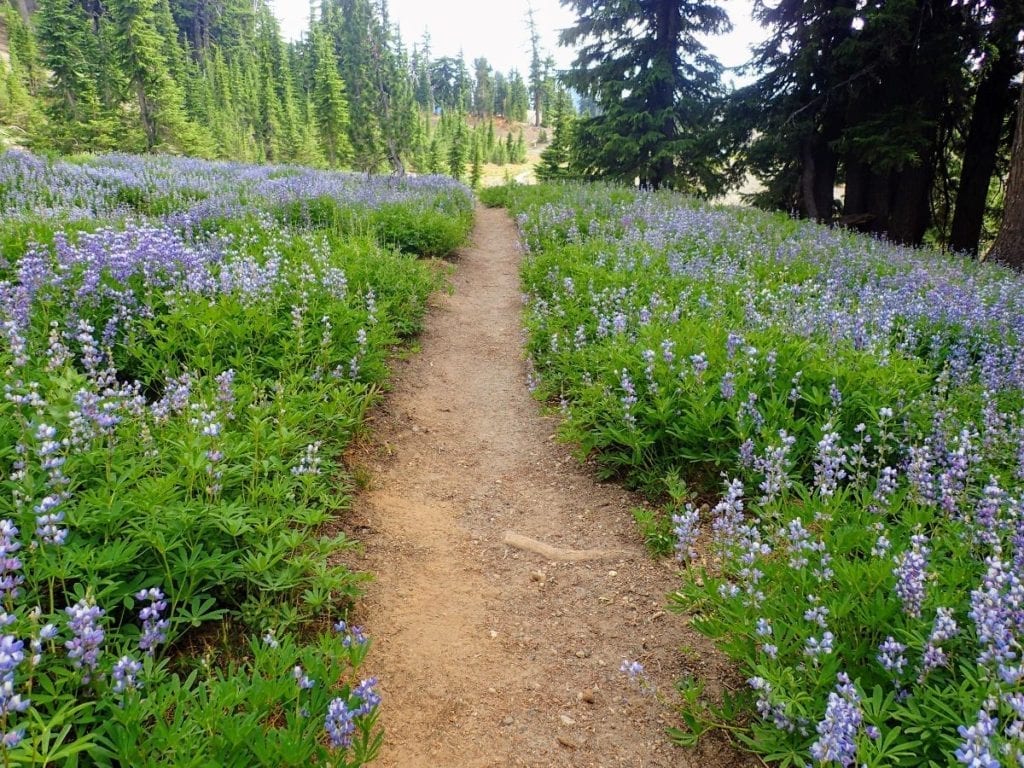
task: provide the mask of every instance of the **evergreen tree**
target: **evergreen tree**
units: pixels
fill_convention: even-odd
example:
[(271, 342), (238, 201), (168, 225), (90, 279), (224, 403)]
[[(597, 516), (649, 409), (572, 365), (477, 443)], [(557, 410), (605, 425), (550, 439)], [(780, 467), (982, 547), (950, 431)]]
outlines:
[(472, 162), (470, 180), (471, 186), (475, 189), (479, 189), (483, 174), (483, 164), (484, 160), (483, 153), (483, 149), (479, 137), (476, 137), (473, 142)]
[(155, 0), (108, 0), (110, 18), (115, 32), (119, 62), (135, 100), (148, 149), (163, 148), (184, 151), (194, 150), (197, 143), (194, 126), (190, 124), (184, 111), (183, 96), (179, 85), (173, 80), (164, 54), (165, 42), (156, 29)]
[(492, 70), (486, 58), (479, 58), (474, 61), (475, 79), (475, 86), (473, 98), (474, 113), (481, 119), (489, 117), (494, 114), (495, 102), (494, 86)]
[(448, 169), (449, 175), (458, 180), (462, 180), (465, 175), (468, 151), (466, 131), (464, 121), (460, 120), (451, 141), (448, 154)]
[(518, 71), (513, 69), (510, 73), (508, 79), (508, 96), (505, 115), (507, 119), (513, 122), (526, 122), (529, 108), (529, 95), (526, 85)]
[(348, 134), (350, 116), (345, 90), (345, 85), (340, 75), (330, 40), (318, 27), (313, 30), (315, 52), (314, 56), (315, 64), (313, 79), (313, 101), (314, 109), (326, 160), (329, 166), (336, 167), (347, 165), (353, 156), (353, 150)]
[(37, 13), (37, 30), (45, 67), (51, 72), (45, 91), (46, 112), (49, 119), (47, 135), (52, 146), (62, 151), (101, 150), (114, 148), (116, 121), (106, 114), (96, 87), (97, 75), (95, 64), (99, 54), (97, 38), (90, 32), (90, 21), (78, 0), (42, 0)]
[(349, 137), (353, 152), (353, 163), (356, 168), (368, 172), (378, 171), (384, 163), (386, 152), (379, 108), (380, 85), (375, 76), (375, 67), (380, 64), (380, 52), (374, 49), (381, 41), (380, 20), (376, 16), (369, 0), (324, 0), (322, 7), (323, 26), (333, 39), (335, 52), (348, 99), (351, 118), (349, 125)]
[(667, 186), (708, 193), (717, 191), (720, 185), (718, 158), (708, 150), (712, 107), (719, 92), (721, 67), (696, 36), (723, 32), (730, 26), (725, 12), (708, 0), (662, 0), (614, 5), (597, 0), (565, 0), (579, 16), (575, 25), (562, 33), (563, 44), (580, 46), (578, 56), (565, 79), (576, 89), (595, 98), (603, 112), (580, 122), (577, 154), (582, 174), (589, 177), (617, 179), (631, 183), (638, 178), (642, 187), (651, 188)]
[(431, 51), (430, 36), (425, 32), (419, 48), (414, 48), (412, 63), (416, 81), (415, 92), (416, 101), (420, 108), (430, 113), (434, 112), (434, 93), (431, 78)]
[(441, 174), (444, 170), (442, 149), (438, 135), (436, 134), (431, 138), (429, 148), (429, 156), (428, 160), (427, 171), (432, 174)]
[(494, 95), (494, 114), (499, 115), (506, 116), (508, 108), (509, 87), (507, 78), (504, 73), (495, 70), (493, 83)]
[(1002, 0), (994, 0), (977, 6), (974, 19), (979, 31), (979, 48), (984, 56), (976, 68), (974, 96), (963, 152), (962, 166), (956, 196), (955, 213), (951, 223), (950, 247), (957, 251), (976, 253), (987, 208), (988, 195), (1000, 151), (1004, 145), (1003, 139), (1007, 118), (1011, 116), (1014, 102), (1011, 84), (1021, 68), (1018, 38), (1019, 31), (1024, 27), (1024, 4)]
[(540, 50), (540, 36), (536, 22), (534, 10), (531, 3), (527, 10), (527, 24), (530, 40), (531, 59), (530, 61), (529, 78), (530, 92), (533, 98), (534, 118), (534, 123), (538, 128), (541, 124), (541, 116), (543, 108), (544, 86), (544, 73)]
[(570, 165), (573, 140), (572, 136), (574, 117), (571, 99), (566, 91), (560, 89), (555, 96), (552, 116), (553, 128), (552, 141), (541, 154), (541, 162), (535, 172), (538, 179), (546, 181), (567, 178), (570, 174)]

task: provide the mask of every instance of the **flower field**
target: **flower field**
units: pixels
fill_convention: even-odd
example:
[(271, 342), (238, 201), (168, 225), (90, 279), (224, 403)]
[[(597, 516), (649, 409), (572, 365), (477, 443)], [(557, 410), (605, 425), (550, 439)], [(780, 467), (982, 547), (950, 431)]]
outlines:
[(0, 757), (3, 765), (207, 766), (362, 765), (380, 748), (375, 681), (358, 677), (368, 640), (344, 615), (363, 578), (328, 556), (355, 545), (330, 524), (346, 503), (344, 470), (337, 462), (387, 378), (386, 361), (397, 343), (416, 331), (437, 276), (418, 256), (447, 254), (465, 239), (472, 221), (472, 198), (463, 186), (435, 177), (400, 180), (275, 167), (113, 155), (59, 163), (11, 152), (0, 156), (0, 359), (4, 374), (0, 418), (0, 625)]
[(748, 685), (721, 701), (705, 697), (698, 679), (685, 681), (680, 743), (691, 742), (711, 727), (730, 730), (739, 744), (780, 766), (1018, 766), (1024, 758), (1024, 279), (999, 269), (749, 210), (709, 208), (672, 196), (598, 187), (544, 186), (491, 191), (484, 201), (508, 205), (518, 217), (527, 257), (524, 266), (530, 357), (539, 396), (562, 406), (565, 435), (606, 472), (667, 501), (663, 515), (637, 514), (651, 547), (676, 553), (685, 567), (672, 603), (737, 662)]

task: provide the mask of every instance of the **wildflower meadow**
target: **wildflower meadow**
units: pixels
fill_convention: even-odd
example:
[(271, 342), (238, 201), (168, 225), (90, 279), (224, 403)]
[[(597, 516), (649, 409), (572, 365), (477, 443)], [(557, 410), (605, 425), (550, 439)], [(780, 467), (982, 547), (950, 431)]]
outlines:
[[(723, 699), (704, 695), (699, 677), (684, 680), (679, 743), (693, 743), (705, 730), (721, 728), (773, 766), (1024, 766), (1024, 279), (1004, 269), (746, 209), (714, 208), (670, 194), (567, 185), (505, 188), (485, 194), (486, 202), (507, 205), (517, 214), (526, 254), (523, 270), (533, 386), (564, 413), (564, 434), (605, 472), (666, 501), (662, 514), (637, 513), (651, 548), (678, 556), (682, 579), (670, 602), (737, 663), (746, 683)], [(634, 679), (643, 672), (627, 662), (623, 667)]]
[(209, 766), (360, 765), (373, 758), (380, 746), (376, 681), (359, 675), (370, 641), (346, 615), (364, 577), (348, 569), (338, 556), (354, 545), (336, 521), (351, 486), (338, 460), (387, 380), (387, 357), (417, 328), (439, 273), (418, 257), (448, 253), (465, 239), (472, 221), (472, 198), (464, 186), (438, 178), (401, 179), (158, 157), (107, 156), (55, 162), (14, 151), (0, 156), (0, 364), (4, 372), (0, 417), (0, 626), (0, 762), (4, 765)]

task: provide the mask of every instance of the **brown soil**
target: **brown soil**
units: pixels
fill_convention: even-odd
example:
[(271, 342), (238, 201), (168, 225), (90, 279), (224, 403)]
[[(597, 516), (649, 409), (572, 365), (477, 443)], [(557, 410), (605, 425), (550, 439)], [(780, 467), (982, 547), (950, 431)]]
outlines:
[[(365, 544), (365, 554), (354, 565), (376, 574), (359, 614), (374, 642), (368, 667), (381, 681), (386, 742), (378, 765), (388, 768), (507, 766), (606, 766), (719, 768), (754, 764), (713, 735), (694, 751), (676, 747), (666, 738), (665, 727), (676, 724), (671, 706), (675, 681), (687, 675), (709, 681), (709, 687), (742, 684), (683, 617), (665, 612), (665, 597), (677, 581), (675, 562), (655, 562), (645, 554), (629, 513), (640, 501), (613, 484), (600, 484), (554, 438), (555, 420), (543, 416), (528, 392), (523, 358), (516, 232), (505, 211), (480, 210), (473, 244), (459, 255), (453, 295), (437, 298), (422, 338), (422, 351), (397, 365), (394, 391), (376, 415), (374, 444), (360, 462), (373, 481), (357, 501), (348, 525)], [(641, 660), (660, 695), (642, 692), (618, 670), (624, 658)]]

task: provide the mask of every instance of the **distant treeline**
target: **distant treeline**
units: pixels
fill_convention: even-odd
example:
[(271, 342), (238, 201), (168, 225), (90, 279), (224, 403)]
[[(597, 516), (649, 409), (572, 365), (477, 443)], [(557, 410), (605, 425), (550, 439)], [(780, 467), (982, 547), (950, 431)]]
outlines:
[(461, 177), (475, 164), (521, 162), (526, 158), (525, 137), (497, 118), (524, 124), (531, 106), (538, 108), (539, 122), (545, 122), (543, 105), (560, 94), (551, 60), (542, 58), (534, 37), (533, 64), (527, 79), (516, 70), (496, 73), (484, 58), (468, 67), (463, 57), (433, 57), (428, 36), (409, 50), (389, 16), (386, 2), (363, 0), (323, 0), (302, 40), (286, 42), (267, 0), (13, 0), (9, 8), (0, 7), (0, 42), (6, 42), (7, 56), (0, 55), (0, 144), (17, 144), (39, 152), (158, 151), (237, 160), (351, 168), (366, 171), (444, 172)]

